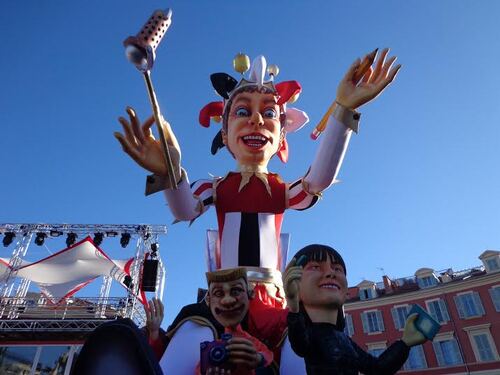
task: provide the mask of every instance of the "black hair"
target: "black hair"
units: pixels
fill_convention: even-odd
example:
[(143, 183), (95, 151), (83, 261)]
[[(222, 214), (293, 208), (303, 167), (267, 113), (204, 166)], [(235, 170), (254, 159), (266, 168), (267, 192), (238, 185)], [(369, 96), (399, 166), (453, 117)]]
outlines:
[(313, 244), (305, 247), (300, 250), (295, 254), (294, 258), (298, 261), (302, 256), (307, 257), (305, 261), (300, 263), (303, 266), (312, 261), (323, 262), (329, 258), (332, 263), (336, 263), (341, 265), (344, 270), (345, 275), (346, 273), (346, 267), (343, 259), (337, 251), (331, 247), (326, 245), (317, 244)]

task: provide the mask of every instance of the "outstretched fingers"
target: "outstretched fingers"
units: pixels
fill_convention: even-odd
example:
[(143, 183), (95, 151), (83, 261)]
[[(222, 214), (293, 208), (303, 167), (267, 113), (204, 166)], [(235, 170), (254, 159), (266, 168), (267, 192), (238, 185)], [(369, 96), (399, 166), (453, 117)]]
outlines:
[(144, 144), (145, 140), (144, 134), (140, 126), (140, 122), (135, 112), (131, 107), (127, 107), (126, 110), (129, 116), (131, 125), (132, 125), (132, 129), (133, 133), (139, 144)]
[(352, 82), (354, 78), (356, 71), (360, 65), (361, 63), (361, 59), (359, 58), (357, 58), (349, 68), (345, 75), (343, 79), (343, 81), (348, 82)]
[(152, 116), (148, 118), (142, 126), (142, 133), (143, 133), (145, 138), (154, 138), (151, 128), (155, 121), (154, 116)]
[(384, 48), (381, 53), (377, 60), (372, 77), (373, 82), (377, 81), (382, 71), (382, 69), (384, 65), (387, 54), (388, 56), (389, 48)]
[(124, 152), (128, 154), (132, 159), (136, 161), (140, 160), (140, 154), (138, 150), (137, 149), (137, 145), (133, 144), (131, 144), (129, 138), (124, 136), (120, 133), (118, 132), (114, 132), (114, 135), (121, 145)]

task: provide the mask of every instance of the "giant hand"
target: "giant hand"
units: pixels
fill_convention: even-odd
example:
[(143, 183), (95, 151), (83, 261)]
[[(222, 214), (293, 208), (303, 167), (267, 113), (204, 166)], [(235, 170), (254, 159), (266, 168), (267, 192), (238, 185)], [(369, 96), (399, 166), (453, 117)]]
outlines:
[(302, 275), (303, 271), (302, 267), (296, 264), (297, 260), (293, 258), (288, 265), (283, 276), (283, 283), (288, 307), (291, 312), (295, 313), (299, 312), (299, 302), (300, 282)]
[[(115, 138), (119, 141), (123, 149), (137, 164), (156, 175), (163, 176), (167, 176), (167, 169), (161, 143), (154, 136), (151, 130), (154, 120), (152, 116), (141, 125), (138, 117), (132, 107), (127, 107), (127, 112), (129, 116), (129, 121), (122, 117), (118, 119), (122, 125), (124, 133), (116, 132), (114, 134)], [(175, 180), (178, 181), (181, 175), (181, 170), (180, 166), (181, 154), (179, 145), (173, 132), (168, 122), (163, 119), (162, 127), (165, 134), (174, 169)]]
[(404, 328), (402, 340), (406, 345), (410, 347), (424, 343), (426, 340), (425, 336), (415, 327), (415, 322), (418, 317), (418, 313), (414, 313), (407, 318)]
[(389, 50), (387, 47), (381, 53), (375, 64), (375, 68), (369, 67), (359, 80), (356, 77), (359, 76), (358, 68), (362, 67), (362, 60), (358, 58), (351, 66), (342, 80), (338, 85), (337, 92), (336, 102), (349, 109), (354, 110), (376, 98), (394, 79), (402, 66), (399, 64), (392, 68), (397, 57), (393, 56), (386, 60)]

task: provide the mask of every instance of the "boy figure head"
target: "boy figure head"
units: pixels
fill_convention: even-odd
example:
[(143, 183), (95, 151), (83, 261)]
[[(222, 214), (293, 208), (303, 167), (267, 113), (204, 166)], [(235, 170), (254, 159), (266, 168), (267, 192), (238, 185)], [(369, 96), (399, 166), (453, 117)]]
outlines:
[(327, 322), (335, 324), (341, 329), (345, 326), (342, 307), (346, 300), (347, 292), (346, 266), (340, 254), (334, 249), (325, 245), (314, 244), (305, 247), (298, 252), (287, 268), (284, 284), (289, 308), (291, 312), (298, 312), (301, 304), (313, 322)]
[(240, 324), (245, 317), (248, 311), (251, 294), (249, 290), (245, 268), (236, 268), (232, 269), (211, 272), (207, 272), (206, 275), (208, 286), (208, 292), (206, 297), (206, 301), (214, 317), (222, 326), (234, 329)]

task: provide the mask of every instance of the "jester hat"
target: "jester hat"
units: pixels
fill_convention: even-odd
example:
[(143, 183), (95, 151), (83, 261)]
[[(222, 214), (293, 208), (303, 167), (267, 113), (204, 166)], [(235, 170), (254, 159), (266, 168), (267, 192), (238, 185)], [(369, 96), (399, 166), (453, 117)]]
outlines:
[[(243, 87), (265, 87), (279, 98), (277, 102), (280, 108), (281, 127), (284, 133), (283, 141), (277, 154), (281, 161), (286, 163), (288, 159), (288, 145), (286, 139), (286, 133), (298, 131), (310, 120), (305, 112), (298, 109), (286, 106), (287, 104), (292, 103), (297, 99), (301, 91), (301, 85), (296, 81), (285, 81), (275, 84), (274, 79), (280, 71), (276, 65), (268, 65), (264, 56), (257, 56), (252, 63), (250, 69), (248, 69), (249, 60), (247, 55), (238, 54), (233, 62), (236, 70), (243, 75), (239, 82), (227, 73), (215, 73), (210, 76), (211, 82), (216, 92), (222, 97), (222, 101), (214, 101), (204, 106), (199, 113), (199, 122), (204, 127), (209, 127), (211, 120), (216, 120), (223, 118), (225, 122), (228, 117), (223, 115), (230, 109), (228, 105), (234, 95), (241, 91)], [(219, 131), (212, 142), (211, 153), (215, 154), (220, 148), (224, 147), (221, 130)], [(243, 74), (248, 70), (248, 78), (244, 78)], [(265, 81), (266, 71), (269, 78)]]

